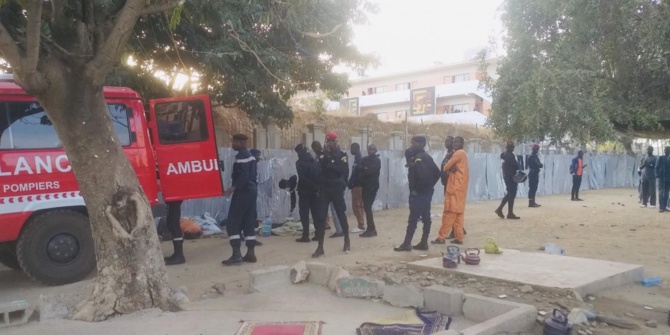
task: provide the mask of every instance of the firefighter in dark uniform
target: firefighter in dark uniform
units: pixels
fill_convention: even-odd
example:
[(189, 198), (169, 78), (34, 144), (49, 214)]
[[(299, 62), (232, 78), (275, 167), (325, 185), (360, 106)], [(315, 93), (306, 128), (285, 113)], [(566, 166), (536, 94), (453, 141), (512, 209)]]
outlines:
[[(408, 160), (408, 174), (410, 195), (409, 200), (410, 211), (406, 233), (403, 243), (398, 247), (394, 248), (394, 251), (411, 251), (413, 248), (419, 250), (428, 250), (428, 239), (430, 234), (431, 222), (431, 203), (435, 185), (440, 178), (441, 174), (439, 168), (429, 154), (425, 152), (426, 138), (422, 136), (417, 136), (412, 139), (412, 147), (406, 151), (406, 157)], [(421, 240), (419, 244), (413, 247), (411, 244), (417, 225), (419, 218), (423, 223), (423, 232)]]
[(185, 264), (185, 258), (183, 252), (183, 233), (180, 225), (181, 215), (181, 207), (183, 200), (178, 201), (174, 201), (166, 202), (167, 210), (166, 222), (168, 230), (172, 236), (173, 247), (174, 251), (172, 255), (164, 258), (165, 265), (169, 266), (172, 265)]
[(321, 167), (322, 174), (321, 185), (319, 193), (319, 216), (316, 227), (316, 237), (319, 245), (311, 257), (316, 258), (324, 255), (323, 242), (324, 242), (326, 218), (330, 203), (332, 203), (334, 207), (342, 228), (344, 236), (344, 244), (343, 251), (348, 252), (350, 248), (349, 228), (347, 218), (345, 213), (346, 209), (344, 194), (346, 187), (345, 181), (348, 177), (349, 173), (349, 168), (347, 158), (347, 154), (338, 149), (337, 142), (337, 136), (334, 132), (326, 135), (326, 146), (323, 153), (323, 158), (319, 160)]
[(514, 204), (517, 193), (518, 185), (513, 178), (519, 169), (519, 164), (514, 152), (515, 146), (512, 141), (507, 141), (506, 150), (500, 157), (503, 161), (502, 168), (503, 177), (507, 192), (500, 205), (494, 212), (501, 218), (505, 218), (503, 211), (504, 206), (508, 204), (508, 212), (507, 219), (511, 219), (516, 220), (521, 218), (514, 214)]
[[(232, 256), (228, 260), (224, 260), (221, 264), (228, 265), (237, 265), (243, 262), (255, 263), (257, 261), (254, 250), (256, 244), (255, 227), (256, 214), (255, 211), (255, 203), (257, 198), (256, 165), (255, 159), (247, 148), (248, 137), (243, 134), (236, 134), (233, 137), (232, 149), (238, 152), (235, 158), (232, 175), (232, 187), (226, 190), (225, 194), (232, 197), (226, 226), (230, 244), (233, 250)], [(241, 232), (244, 232), (247, 253), (243, 258), (241, 252)]]
[(529, 207), (534, 208), (542, 206), (537, 204), (535, 200), (536, 194), (538, 188), (539, 180), (539, 176), (540, 170), (543, 166), (538, 155), (540, 147), (538, 144), (534, 144), (532, 148), (532, 154), (528, 158), (527, 164), (529, 168), (528, 181), (529, 179), (529, 190), (528, 194), (529, 200)]
[(318, 197), (321, 174), (319, 164), (308, 151), (305, 145), (299, 144), (294, 148), (299, 157), (296, 163), (296, 169), (298, 177), (298, 184), (297, 186), (299, 199), (298, 203), (300, 219), (303, 227), (302, 237), (296, 240), (296, 242), (310, 242), (309, 231), (309, 215), (311, 210), (313, 223), (316, 223), (319, 217), (319, 208)]

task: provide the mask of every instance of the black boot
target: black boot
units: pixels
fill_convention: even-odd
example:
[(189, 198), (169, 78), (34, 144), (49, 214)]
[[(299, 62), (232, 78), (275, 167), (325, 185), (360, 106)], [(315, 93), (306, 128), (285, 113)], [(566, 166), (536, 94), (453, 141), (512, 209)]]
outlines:
[(325, 231), (318, 231), (315, 233), (315, 237), (318, 242), (318, 246), (314, 253), (312, 254), (312, 258), (316, 258), (320, 257), (324, 255), (323, 242), (324, 244)]
[(241, 240), (239, 239), (233, 239), (235, 240), (230, 240), (230, 244), (233, 250), (233, 253), (229, 259), (227, 260), (222, 261), (222, 264), (227, 266), (234, 265), (238, 265), (242, 263), (243, 262), (243, 258), (241, 254), (240, 247), (241, 249)]
[(185, 262), (185, 258), (183, 254), (183, 240), (173, 240), (173, 245), (174, 251), (173, 255), (164, 258), (165, 264), (167, 266), (173, 265), (184, 264)]
[(430, 232), (424, 229), (421, 240), (417, 245), (413, 246), (413, 249), (425, 251), (429, 249), (428, 242), (429, 234)]
[(257, 259), (255, 255), (255, 248), (257, 241), (255, 240), (247, 240), (245, 243), (247, 247), (247, 252), (245, 256), (241, 259), (245, 262), (254, 263), (258, 262), (257, 261)]
[(508, 201), (508, 212), (507, 219), (514, 219), (512, 220), (520, 219), (520, 217), (516, 216), (514, 213), (514, 207), (515, 199), (513, 198)]
[(343, 252), (349, 252), (351, 248), (350, 245), (350, 238), (348, 234), (346, 235), (345, 236), (344, 244), (343, 248)]
[(303, 234), (301, 238), (297, 239), (296, 238), (296, 242), (305, 243), (309, 243), (311, 240), (308, 234), (307, 235)]
[(394, 251), (400, 252), (405, 251), (412, 251), (412, 247), (411, 242), (413, 237), (414, 231), (408, 228), (406, 234), (404, 241), (399, 247), (394, 248)]
[(530, 200), (529, 201), (529, 206), (530, 208), (534, 208), (541, 207), (540, 205), (536, 203), (534, 199)]

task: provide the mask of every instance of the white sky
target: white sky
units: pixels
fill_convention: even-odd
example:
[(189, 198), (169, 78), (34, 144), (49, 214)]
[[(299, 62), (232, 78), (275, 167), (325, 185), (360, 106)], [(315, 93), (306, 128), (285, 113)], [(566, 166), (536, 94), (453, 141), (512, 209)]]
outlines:
[(497, 40), (498, 50), (500, 50), (500, 34), (502, 28), (499, 9), (504, 0), (371, 0), (379, 6), (379, 13), (370, 16), (370, 21), (368, 25), (356, 27), (354, 42), (361, 51), (377, 55), (381, 62), (378, 68), (368, 70), (365, 75), (375, 75), (408, 70), (430, 66), (437, 62), (449, 63), (465, 61), (478, 51), (488, 46), (491, 38)]

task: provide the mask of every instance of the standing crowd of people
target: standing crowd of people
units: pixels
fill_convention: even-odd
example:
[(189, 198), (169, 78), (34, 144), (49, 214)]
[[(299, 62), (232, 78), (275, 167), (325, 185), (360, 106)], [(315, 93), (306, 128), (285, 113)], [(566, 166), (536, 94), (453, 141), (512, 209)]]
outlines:
[[(378, 236), (372, 208), (380, 185), (381, 162), (374, 144), (367, 146), (367, 156), (363, 157), (358, 142), (351, 145), (350, 152), (354, 159), (350, 173), (348, 154), (339, 147), (337, 133), (327, 133), (324, 147), (317, 140), (311, 144), (314, 157), (303, 143), (294, 148), (298, 158), (296, 162), (298, 205), (303, 235), (295, 241), (300, 243), (319, 242), (312, 258), (324, 256), (325, 231), (331, 228), (327, 223), (329, 210), (336, 230), (329, 238), (343, 237), (343, 252), (349, 252), (351, 248), (350, 233), (359, 233), (360, 238), (372, 238)], [(432, 222), (431, 206), (436, 184), (440, 180), (444, 188), (444, 207), (440, 229), (432, 244), (446, 244), (448, 239), (453, 244), (463, 244), (466, 231), (464, 227), (469, 179), (468, 157), (464, 150), (464, 138), (448, 136), (445, 141), (446, 155), (439, 167), (425, 149), (428, 140), (423, 136), (414, 136), (405, 154), (409, 186), (409, 214), (404, 240), (394, 251), (428, 250)], [(255, 247), (261, 243), (256, 240), (257, 218), (256, 202), (258, 193), (257, 164), (260, 159), (260, 151), (248, 148), (248, 136), (236, 133), (233, 137), (232, 149), (237, 152), (233, 166), (231, 187), (226, 189), (225, 196), (233, 196), (225, 225), (233, 253), (222, 265), (236, 265), (256, 262)], [(670, 188), (670, 147), (666, 148), (666, 155), (657, 160), (650, 146), (647, 158), (641, 162), (640, 169), (642, 177), (641, 202), (645, 207), (650, 197), (652, 207), (655, 203), (655, 176), (659, 177), (659, 192), (662, 212), (666, 210)], [(526, 181), (518, 159), (514, 152), (515, 144), (508, 140), (505, 152), (501, 153), (503, 179), (506, 187), (506, 193), (495, 213), (501, 218), (516, 220), (521, 219), (513, 211), (519, 183)], [(166, 265), (184, 264), (183, 239), (179, 225), (181, 201), (168, 203), (167, 226), (173, 236), (174, 254), (165, 258)], [(544, 167), (538, 155), (540, 146), (536, 144), (532, 148), (532, 153), (527, 159), (529, 187), (529, 208), (541, 207), (536, 201), (540, 170)], [(579, 151), (569, 168), (573, 178), (572, 201), (581, 201), (579, 194), (583, 172), (587, 165), (583, 163), (583, 152)], [(351, 192), (352, 205), (357, 226), (350, 230), (346, 212), (345, 193), (348, 188)], [(420, 242), (412, 246), (412, 241), (420, 220), (423, 226)], [(310, 213), (315, 231), (314, 237), (310, 238)], [(248, 251), (243, 257), (241, 250), (243, 241)], [(507, 205), (507, 216), (502, 212)]]
[(658, 204), (659, 212), (663, 213), (669, 210), (668, 206), (670, 189), (670, 147), (665, 147), (663, 156), (655, 156), (653, 146), (647, 147), (647, 155), (641, 159), (638, 169), (638, 173), (640, 177), (639, 191), (641, 208), (655, 208), (657, 200), (656, 188), (658, 187)]

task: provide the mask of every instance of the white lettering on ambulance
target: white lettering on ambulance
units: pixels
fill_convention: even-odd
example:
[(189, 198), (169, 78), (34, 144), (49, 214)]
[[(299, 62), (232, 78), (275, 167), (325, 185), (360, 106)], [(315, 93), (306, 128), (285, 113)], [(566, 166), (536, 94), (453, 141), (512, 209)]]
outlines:
[(43, 159), (39, 157), (35, 157), (35, 160), (36, 170), (38, 174), (43, 173), (42, 170), (46, 173), (52, 173), (53, 171), (52, 166), (51, 159), (50, 155), (46, 157), (46, 162), (42, 160)]
[[(67, 155), (60, 155), (55, 158), (56, 168), (61, 172), (66, 173), (70, 171), (71, 171), (71, 166), (68, 159)], [(65, 160), (66, 165), (64, 168), (62, 164), (60, 163)]]
[(218, 170), (218, 165), (215, 158), (208, 160), (198, 160), (182, 162), (177, 162), (177, 166), (173, 163), (168, 163), (167, 174), (168, 176), (174, 174), (182, 174), (206, 172)]
[(33, 174), (33, 172), (30, 166), (24, 157), (19, 157), (15, 168), (14, 175), (18, 175), (23, 171), (27, 172), (29, 174)]
[(60, 188), (60, 181), (50, 181), (48, 182), (38, 182), (15, 184), (7, 184), (3, 185), (3, 192), (5, 193), (10, 192), (14, 193), (23, 192), (34, 191), (55, 190)]

